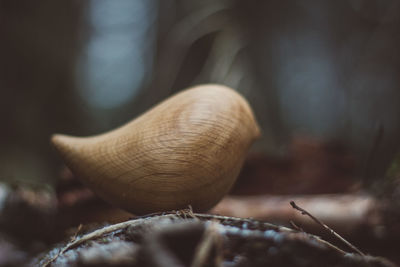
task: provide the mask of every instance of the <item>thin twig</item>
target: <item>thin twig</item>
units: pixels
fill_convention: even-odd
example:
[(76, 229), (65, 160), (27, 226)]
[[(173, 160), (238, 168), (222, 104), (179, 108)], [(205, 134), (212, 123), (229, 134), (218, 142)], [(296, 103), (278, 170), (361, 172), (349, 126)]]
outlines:
[(308, 216), (318, 224), (322, 226), (325, 229), (331, 234), (337, 238), (344, 243), (353, 250), (362, 256), (365, 256), (365, 254), (363, 253), (357, 248), (349, 242), (342, 237), (337, 233), (325, 224), (311, 214), (309, 212), (298, 206), (296, 204), (294, 201), (290, 201), (290, 205), (295, 209), (300, 211), (302, 215), (306, 215)]
[[(49, 266), (53, 262), (60, 256), (67, 251), (78, 246), (87, 241), (95, 239), (101, 237), (106, 234), (116, 231), (142, 224), (143, 222), (148, 221), (152, 219), (159, 219), (156, 217), (151, 217), (147, 218), (141, 218), (128, 221), (119, 223), (118, 224), (110, 225), (94, 231), (70, 242), (64, 247), (52, 258), (43, 264), (43, 267)], [(162, 217), (164, 219), (171, 219), (176, 218), (176, 215), (172, 214), (169, 214)]]
[[(125, 229), (129, 227), (134, 227), (139, 226), (145, 223), (153, 223), (158, 220), (163, 219), (171, 219), (182, 218), (198, 219), (203, 221), (214, 220), (221, 223), (221, 227), (225, 227), (224, 224), (230, 222), (244, 222), (255, 223), (259, 226), (267, 227), (269, 229), (273, 229), (280, 232), (293, 233), (293, 229), (288, 228), (281, 226), (277, 226), (269, 223), (256, 221), (249, 219), (238, 218), (225, 216), (194, 213), (189, 209), (185, 209), (185, 210), (155, 213), (148, 217), (142, 217), (113, 225), (110, 225), (79, 237), (74, 238), (62, 248), (59, 251), (56, 255), (46, 261), (42, 266), (48, 266), (64, 253), (69, 250), (77, 247), (85, 242), (99, 238), (106, 234), (116, 231)], [(217, 256), (221, 253), (221, 241), (218, 235), (214, 231), (218, 224), (212, 222), (210, 230), (211, 232), (204, 236), (208, 238), (214, 237), (216, 239), (212, 242), (217, 248)], [(318, 242), (323, 243), (327, 246), (345, 255), (345, 252), (331, 244), (315, 236), (309, 236), (313, 238)], [(206, 251), (208, 254), (209, 244), (205, 245), (210, 241), (207, 241), (201, 250)], [(202, 256), (198, 261), (202, 262)], [(237, 234), (235, 231), (230, 234)], [(221, 262), (218, 259), (217, 262)]]
[(291, 220), (289, 222), (294, 229), (300, 232), (305, 232), (302, 228), (297, 225)]
[(218, 231), (218, 222), (212, 222), (206, 229), (203, 235), (202, 239), (196, 249), (195, 255), (191, 265), (191, 267), (196, 267), (205, 266), (214, 246), (217, 250), (217, 255), (214, 262), (216, 266), (220, 266), (222, 261), (218, 248), (221, 249), (221, 237)]
[(70, 242), (73, 242), (77, 239), (78, 235), (82, 229), (83, 228), (83, 224), (80, 224), (75, 232), (75, 233), (71, 239)]

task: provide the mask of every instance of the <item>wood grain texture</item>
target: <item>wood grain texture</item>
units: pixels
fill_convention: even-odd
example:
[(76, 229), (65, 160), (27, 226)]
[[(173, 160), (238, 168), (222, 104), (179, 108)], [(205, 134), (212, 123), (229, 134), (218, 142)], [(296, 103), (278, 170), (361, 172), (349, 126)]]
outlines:
[(132, 121), (112, 131), (92, 137), (73, 137), (59, 134), (53, 135), (51, 141), (66, 163), (75, 174), (101, 197), (113, 204), (136, 214), (184, 208), (191, 204), (195, 211), (205, 211), (212, 207), (229, 191), (239, 172), (248, 149), (253, 141), (259, 136), (260, 132), (252, 111), (246, 100), (232, 89), (219, 85), (202, 85), (181, 92), (167, 99)]

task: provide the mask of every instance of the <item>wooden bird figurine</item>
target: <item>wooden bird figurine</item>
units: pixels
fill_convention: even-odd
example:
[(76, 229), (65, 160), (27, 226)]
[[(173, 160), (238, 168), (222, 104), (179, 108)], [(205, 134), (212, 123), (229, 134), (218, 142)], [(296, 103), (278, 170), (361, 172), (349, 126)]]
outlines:
[(175, 94), (132, 121), (114, 130), (91, 137), (78, 137), (56, 134), (51, 137), (52, 143), (72, 172), (97, 194), (108, 202), (135, 214), (140, 214), (185, 208), (190, 204), (195, 211), (206, 211), (217, 203), (230, 189), (238, 175), (247, 152), (251, 144), (260, 134), (259, 128), (249, 105), (243, 97), (233, 90), (225, 86), (209, 84), (194, 87)]

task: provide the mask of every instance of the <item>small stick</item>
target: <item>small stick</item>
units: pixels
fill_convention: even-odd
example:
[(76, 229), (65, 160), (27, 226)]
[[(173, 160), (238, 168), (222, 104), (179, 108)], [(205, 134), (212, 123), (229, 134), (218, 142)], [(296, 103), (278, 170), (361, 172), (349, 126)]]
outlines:
[(77, 238), (79, 233), (82, 229), (83, 228), (83, 224), (79, 224), (79, 225), (74, 235), (71, 239), (70, 242), (74, 242)]
[[(103, 227), (103, 228), (96, 230), (81, 237), (76, 238), (71, 241), (59, 251), (56, 255), (45, 262), (42, 266), (45, 267), (49, 266), (53, 262), (60, 256), (69, 250), (78, 246), (87, 241), (95, 239), (100, 237), (104, 235), (115, 231), (124, 229), (128, 227), (133, 227), (141, 224), (146, 221), (149, 221), (153, 219), (158, 220), (156, 219), (160, 219), (156, 217), (151, 217), (147, 218), (143, 217), (144, 218), (140, 218)], [(163, 217), (164, 220), (169, 218), (173, 219), (176, 215), (172, 214), (168, 214)]]
[(221, 253), (222, 247), (221, 249), (222, 243), (221, 237), (218, 232), (218, 222), (211, 221), (211, 223), (206, 229), (201, 240), (199, 245), (197, 246), (195, 255), (191, 265), (191, 267), (198, 267), (205, 266), (210, 255), (212, 251), (213, 246), (216, 246), (217, 251), (217, 255), (215, 258), (215, 266), (220, 266), (222, 261)]
[(294, 229), (300, 232), (304, 232), (304, 230), (293, 222), (291, 219), (289, 222)]
[(330, 228), (325, 224), (309, 213), (309, 212), (298, 206), (296, 204), (294, 201), (290, 201), (290, 205), (295, 209), (300, 211), (302, 215), (306, 215), (308, 216), (318, 224), (322, 226), (325, 229), (331, 234), (347, 245), (349, 247), (360, 255), (363, 256), (365, 256), (365, 254), (363, 253), (357, 248), (349, 242), (342, 237), (340, 235)]

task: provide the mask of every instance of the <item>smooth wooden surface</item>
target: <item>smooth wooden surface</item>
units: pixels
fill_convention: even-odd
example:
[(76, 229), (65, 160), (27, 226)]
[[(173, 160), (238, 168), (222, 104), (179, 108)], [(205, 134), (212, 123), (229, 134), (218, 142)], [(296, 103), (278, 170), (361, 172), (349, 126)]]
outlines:
[(184, 208), (191, 204), (195, 211), (203, 211), (212, 207), (229, 191), (239, 172), (248, 149), (253, 141), (259, 136), (260, 132), (251, 109), (245, 99), (233, 90), (227, 87), (218, 85), (202, 85), (181, 92), (169, 98), (132, 121), (112, 131), (97, 136), (80, 138), (57, 134), (52, 137), (52, 142), (70, 169), (87, 185), (108, 202), (137, 214)]

